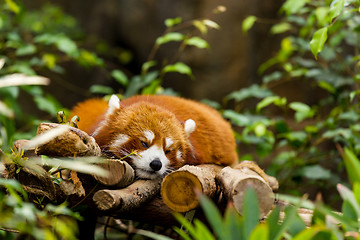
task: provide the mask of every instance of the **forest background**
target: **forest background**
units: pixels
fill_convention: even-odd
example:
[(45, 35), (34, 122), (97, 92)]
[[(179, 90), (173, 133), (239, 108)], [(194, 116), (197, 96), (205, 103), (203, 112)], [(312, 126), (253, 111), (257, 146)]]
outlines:
[[(318, 199), (338, 210), (344, 208), (343, 197), (337, 193), (337, 184), (342, 183), (350, 188), (357, 180), (357, 168), (342, 161), (348, 159), (358, 162), (360, 130), (358, 104), (359, 58), (359, 32), (360, 21), (358, 1), (308, 1), (302, 0), (272, 1), (136, 1), (132, 0), (82, 1), (18, 1), (8, 0), (1, 4), (1, 55), (4, 60), (0, 75), (5, 76), (20, 72), (29, 76), (39, 75), (50, 79), (50, 84), (44, 87), (34, 86), (14, 86), (0, 88), (0, 128), (1, 148), (8, 154), (14, 140), (34, 137), (37, 124), (45, 120), (54, 120), (59, 109), (70, 108), (77, 102), (89, 97), (116, 93), (126, 97), (141, 93), (158, 93), (175, 94), (205, 102), (216, 108), (233, 124), (239, 152), (240, 159), (255, 160), (268, 174), (279, 178), (280, 192), (298, 196), (305, 194), (312, 200)], [(351, 205), (354, 213), (359, 214), (358, 208)], [(346, 174), (346, 168), (356, 171)]]

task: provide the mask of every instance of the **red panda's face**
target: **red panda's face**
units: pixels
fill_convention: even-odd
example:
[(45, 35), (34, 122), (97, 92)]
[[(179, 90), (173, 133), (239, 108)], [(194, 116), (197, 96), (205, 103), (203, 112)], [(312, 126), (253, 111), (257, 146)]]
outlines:
[(187, 135), (195, 129), (195, 123), (190, 119), (183, 125), (178, 121), (172, 113), (163, 110), (153, 105), (145, 103), (141, 103), (136, 105), (122, 108), (109, 109), (104, 121), (100, 125), (93, 135), (105, 153), (110, 153), (110, 155), (114, 155), (118, 158), (125, 158), (133, 167), (138, 177), (144, 179), (153, 179), (161, 177), (183, 165), (185, 156), (191, 151), (191, 145)]
[(120, 158), (128, 155), (127, 159), (134, 168), (137, 176), (144, 179), (153, 179), (158, 177), (162, 177), (176, 168), (179, 168), (183, 163), (183, 144), (179, 143), (177, 138), (165, 137), (157, 134), (151, 130), (144, 130), (139, 133), (133, 134), (131, 131), (126, 134), (119, 134), (111, 143), (109, 147), (110, 152)]

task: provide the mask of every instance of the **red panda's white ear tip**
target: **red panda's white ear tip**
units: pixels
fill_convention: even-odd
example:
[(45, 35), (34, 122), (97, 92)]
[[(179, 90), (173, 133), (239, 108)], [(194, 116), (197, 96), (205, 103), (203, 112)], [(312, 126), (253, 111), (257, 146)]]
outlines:
[(187, 119), (189, 120), (186, 120), (184, 125), (184, 129), (188, 137), (193, 131), (194, 133), (196, 126), (196, 125), (195, 121), (191, 119)]
[(115, 95), (112, 95), (108, 103), (108, 109), (106, 115), (112, 114), (114, 111), (115, 110), (120, 108), (120, 102), (119, 98)]
[(109, 106), (109, 108), (114, 109), (120, 108), (120, 102), (119, 98), (115, 95), (112, 95), (110, 99), (108, 104)]

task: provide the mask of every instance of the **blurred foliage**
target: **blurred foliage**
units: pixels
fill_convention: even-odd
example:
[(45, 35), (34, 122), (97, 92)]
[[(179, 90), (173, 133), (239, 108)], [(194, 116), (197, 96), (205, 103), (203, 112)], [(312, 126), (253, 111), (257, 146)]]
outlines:
[[(29, 76), (34, 76), (45, 70), (64, 75), (65, 69), (60, 65), (71, 60), (85, 67), (98, 66), (102, 65), (103, 61), (91, 52), (79, 47), (77, 43), (74, 39), (78, 38), (80, 31), (74, 18), (63, 13), (61, 9), (52, 5), (45, 5), (40, 11), (27, 11), (20, 1), (8, 0), (0, 4), (0, 58), (3, 62), (0, 68), (0, 81), (13, 74), (20, 73)], [(19, 104), (18, 98), (22, 95), (30, 95), (37, 107), (51, 116), (55, 117), (58, 110), (62, 108), (60, 102), (46, 92), (39, 86), (28, 85), (27, 80), (22, 75), (19, 79), (24, 78), (22, 84), (9, 87), (4, 87), (0, 88), (0, 146), (3, 150), (8, 151), (14, 140), (22, 138), (28, 139), (35, 134), (36, 127), (39, 123), (37, 117), (23, 109)]]
[[(280, 222), (280, 209), (276, 208), (263, 222), (259, 223), (256, 198), (252, 190), (246, 191), (243, 217), (239, 215), (232, 207), (228, 208), (223, 217), (209, 200), (202, 198), (201, 202), (210, 227), (197, 220), (192, 223), (180, 215), (176, 216), (186, 231), (176, 229), (179, 235), (185, 239), (359, 239), (360, 195), (360, 166), (358, 157), (360, 153), (359, 96), (359, 47), (360, 1), (350, 0), (286, 0), (280, 10), (281, 18), (277, 23), (251, 15), (243, 21), (242, 29), (245, 34), (258, 24), (271, 23), (270, 33), (281, 37), (280, 48), (274, 56), (259, 67), (258, 71), (263, 77), (261, 82), (231, 93), (224, 98), (224, 107), (218, 103), (206, 100), (207, 104), (217, 108), (235, 126), (235, 136), (240, 146), (248, 146), (251, 151), (240, 151), (241, 159), (258, 160), (268, 164), (267, 173), (276, 177), (279, 181), (282, 192), (300, 196), (311, 186), (325, 193), (332, 191), (324, 197), (330, 204), (342, 199), (341, 214), (336, 213), (319, 201), (314, 203), (303, 199), (281, 195), (280, 198), (295, 205), (285, 209), (285, 218)], [(43, 69), (59, 74), (64, 74), (63, 63), (70, 61), (75, 62), (86, 68), (93, 66), (104, 66), (104, 61), (94, 53), (80, 47), (81, 43), (81, 33), (74, 18), (63, 13), (60, 8), (47, 4), (39, 11), (27, 11), (20, 1), (6, 0), (0, 6), (0, 148), (8, 154), (13, 141), (20, 138), (28, 139), (35, 135), (35, 128), (41, 120), (25, 111), (18, 102), (20, 94), (29, 94), (39, 109), (46, 112), (53, 118), (62, 107), (60, 103), (37, 84), (30, 83)], [(210, 47), (203, 36), (211, 29), (218, 29), (219, 25), (209, 17), (185, 21), (178, 17), (165, 20), (165, 32), (156, 39), (147, 61), (143, 64), (140, 72), (131, 77), (119, 69), (110, 70), (109, 75), (123, 87), (118, 91), (104, 85), (93, 85), (90, 89), (91, 93), (104, 95), (119, 94), (121, 98), (138, 94), (178, 94), (162, 87), (165, 75), (174, 72), (193, 78), (191, 67), (179, 59), (185, 50), (191, 47), (206, 49)], [(79, 218), (63, 204), (57, 206), (37, 204), (39, 208), (29, 202), (27, 194), (16, 181), (0, 178), (0, 227), (8, 231), (0, 231), (0, 238), (14, 239), (14, 234), (8, 230), (14, 230), (38, 239), (75, 238), (74, 218)], [(299, 82), (307, 87), (311, 100), (303, 99), (289, 102), (288, 97), (276, 94), (275, 88), (289, 82)], [(170, 43), (178, 46), (173, 56), (160, 62), (154, 60), (159, 48)], [(308, 229), (298, 215), (297, 208), (305, 206), (315, 210), (311, 225)], [(142, 235), (158, 239), (168, 239), (144, 230)], [(10, 157), (21, 166), (25, 160), (17, 155)], [(338, 224), (326, 221), (328, 214), (336, 220)], [(217, 14), (224, 11), (224, 7), (219, 7), (211, 14)], [(97, 51), (106, 51), (106, 45), (99, 44)], [(345, 168), (351, 183), (346, 185)], [(13, 81), (13, 85), (3, 86), (9, 79)], [(340, 194), (335, 194), (335, 186)], [(4, 168), (0, 162), (0, 171)]]
[[(359, 13), (360, 1), (332, 0), (311, 1), (301, 0), (287, 0), (280, 9), (281, 17), (276, 24), (272, 21), (254, 16), (247, 17), (243, 22), (243, 32), (249, 31), (258, 24), (271, 23), (270, 34), (278, 35), (282, 38), (280, 48), (274, 56), (259, 67), (258, 73), (263, 75), (261, 84), (254, 85), (228, 95), (225, 101), (232, 101), (235, 105), (234, 110), (225, 110), (224, 114), (234, 125), (239, 127), (236, 135), (239, 142), (248, 146), (252, 146), (256, 154), (244, 154), (243, 158), (249, 158), (267, 162), (269, 166), (267, 172), (279, 179), (281, 191), (299, 195), (309, 190), (308, 186), (317, 186), (317, 191), (327, 192), (335, 190), (335, 185), (339, 182), (346, 182), (344, 175), (344, 165), (341, 159), (339, 149), (346, 146), (356, 155), (360, 155), (359, 94), (359, 23), (360, 17)], [(298, 101), (288, 101), (287, 96), (276, 95), (276, 88), (293, 82), (295, 86), (304, 86), (306, 96)], [(333, 204), (337, 199), (336, 195), (332, 196), (326, 195), (326, 200)], [(257, 107), (245, 107), (250, 98), (255, 101)], [(289, 93), (298, 91), (293, 89)]]

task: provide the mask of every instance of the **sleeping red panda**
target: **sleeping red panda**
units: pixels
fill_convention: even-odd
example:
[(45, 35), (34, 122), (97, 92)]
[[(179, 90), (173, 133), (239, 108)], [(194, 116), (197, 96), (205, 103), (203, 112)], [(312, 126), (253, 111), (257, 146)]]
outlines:
[[(113, 95), (110, 99), (108, 104), (101, 99), (91, 99), (78, 104), (72, 111), (72, 115), (78, 115), (80, 119), (78, 127), (94, 137), (105, 155), (112, 157), (121, 158), (127, 156), (126, 160), (134, 167), (137, 177), (145, 179), (152, 179), (163, 176), (175, 169), (187, 164), (197, 164), (210, 163), (222, 165), (234, 165), (237, 161), (237, 156), (234, 136), (230, 124), (222, 118), (218, 112), (206, 105), (194, 101), (172, 96), (147, 96), (143, 95), (131, 97), (120, 102), (117, 96)], [(135, 149), (137, 154), (128, 155)]]

